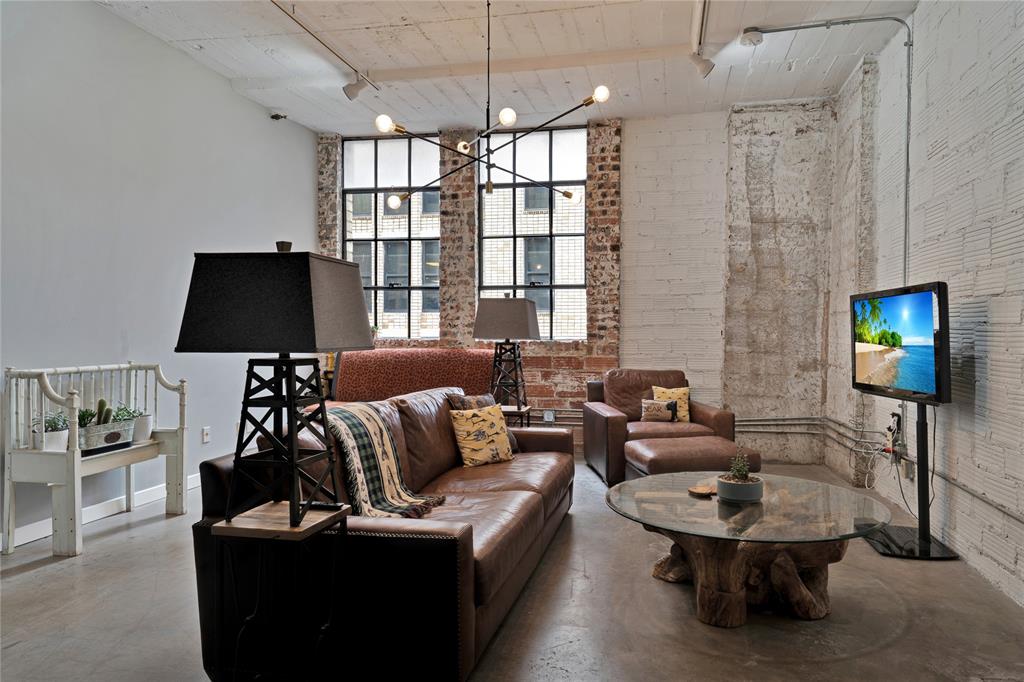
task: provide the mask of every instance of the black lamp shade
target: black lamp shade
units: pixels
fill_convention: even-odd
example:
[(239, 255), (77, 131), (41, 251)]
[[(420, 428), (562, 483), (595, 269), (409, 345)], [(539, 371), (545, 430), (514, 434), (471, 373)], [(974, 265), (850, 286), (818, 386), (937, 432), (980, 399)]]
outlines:
[(307, 252), (268, 253), (197, 253), (177, 344), (176, 352), (311, 353), (374, 348), (358, 266), (354, 263)]

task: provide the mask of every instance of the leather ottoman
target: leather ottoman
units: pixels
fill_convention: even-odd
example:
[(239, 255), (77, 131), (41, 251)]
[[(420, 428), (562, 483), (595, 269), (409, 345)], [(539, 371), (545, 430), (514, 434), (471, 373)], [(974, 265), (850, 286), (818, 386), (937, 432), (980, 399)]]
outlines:
[[(731, 459), (736, 455), (737, 447), (736, 442), (717, 436), (696, 436), (692, 437), (643, 439), (625, 442), (624, 451), (626, 465), (625, 478), (629, 480), (648, 475), (688, 471), (725, 471), (729, 469)], [(761, 455), (746, 449), (751, 471), (759, 471), (761, 466)]]

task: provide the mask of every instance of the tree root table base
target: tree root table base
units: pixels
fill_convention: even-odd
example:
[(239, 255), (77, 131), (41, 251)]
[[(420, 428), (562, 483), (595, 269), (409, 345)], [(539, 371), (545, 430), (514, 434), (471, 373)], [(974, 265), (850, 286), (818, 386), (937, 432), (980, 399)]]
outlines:
[(845, 556), (848, 540), (801, 543), (768, 543), (718, 539), (658, 529), (644, 525), (647, 530), (665, 535), (674, 542), (670, 554), (658, 561), (653, 570), (653, 577), (669, 582), (692, 582), (696, 590), (698, 619), (706, 624), (722, 627), (738, 627), (746, 623), (748, 605), (758, 607), (786, 607), (798, 618), (812, 620), (824, 618), (831, 610), (828, 592), (828, 564), (838, 562)]

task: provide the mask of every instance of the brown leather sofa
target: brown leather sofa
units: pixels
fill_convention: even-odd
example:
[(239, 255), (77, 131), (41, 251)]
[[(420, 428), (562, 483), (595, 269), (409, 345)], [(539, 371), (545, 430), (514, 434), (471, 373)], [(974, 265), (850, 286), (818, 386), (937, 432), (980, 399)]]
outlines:
[(671, 388), (685, 387), (689, 385), (684, 372), (680, 370), (644, 370), (620, 368), (609, 370), (603, 380), (589, 381), (587, 385), (587, 401), (583, 406), (584, 457), (587, 463), (610, 487), (626, 479), (625, 445), (627, 441), (714, 436), (731, 441), (735, 440), (735, 418), (732, 412), (689, 400), (690, 422), (641, 422), (641, 400), (653, 398), (652, 386)]
[[(558, 428), (513, 428), (520, 450), (514, 461), (469, 468), (462, 467), (444, 395), (462, 390), (442, 387), (376, 402), (392, 430), (406, 481), (413, 491), (446, 495), (446, 501), (422, 519), (350, 517), (343, 560), (345, 579), (339, 581), (346, 632), (337, 658), (350, 661), (340, 669), (378, 670), (383, 675), (425, 675), (432, 679), (466, 679), (532, 573), (571, 505), (574, 476), (572, 431)], [(194, 528), (204, 666), (211, 677), (217, 668), (212, 601), (217, 573), (209, 526), (223, 517), (233, 457), (228, 456), (200, 463), (204, 518)], [(311, 551), (326, 554), (315, 542)]]

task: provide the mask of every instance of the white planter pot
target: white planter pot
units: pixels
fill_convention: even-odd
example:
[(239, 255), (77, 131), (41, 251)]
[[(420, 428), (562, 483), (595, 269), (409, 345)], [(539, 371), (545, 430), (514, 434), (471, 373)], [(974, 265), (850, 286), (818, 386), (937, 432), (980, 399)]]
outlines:
[(88, 426), (79, 430), (79, 446), (85, 455), (90, 451), (103, 449), (113, 449), (117, 446), (129, 446), (132, 439), (135, 420), (122, 422), (113, 422), (106, 424)]
[(53, 431), (44, 432), (41, 439), (39, 433), (34, 433), (35, 448), (44, 451), (56, 451), (63, 452), (67, 450), (69, 439), (69, 430)]
[(720, 477), (717, 480), (717, 494), (720, 500), (737, 503), (747, 503), (759, 501), (763, 495), (763, 480), (755, 476), (750, 476), (750, 481), (743, 483), (727, 481)]
[(137, 444), (146, 442), (152, 439), (153, 423), (153, 415), (141, 415), (134, 420), (134, 430), (132, 442)]

